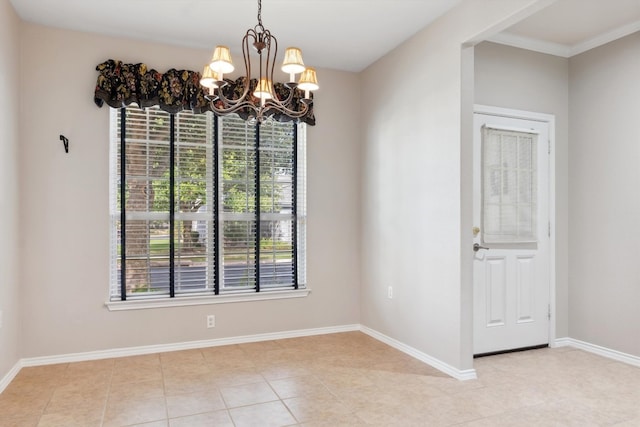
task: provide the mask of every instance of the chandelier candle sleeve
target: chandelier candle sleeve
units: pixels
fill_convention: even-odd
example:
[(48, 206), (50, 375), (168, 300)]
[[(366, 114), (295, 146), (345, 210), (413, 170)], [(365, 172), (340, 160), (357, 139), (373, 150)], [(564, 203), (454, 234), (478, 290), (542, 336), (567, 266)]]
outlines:
[(265, 78), (261, 78), (258, 85), (254, 91), (253, 96), (260, 99), (263, 104), (266, 100), (274, 98), (271, 91), (272, 82)]
[(209, 95), (214, 95), (214, 90), (219, 87), (216, 82), (220, 79), (217, 73), (212, 70), (207, 64), (204, 68), (200, 81), (200, 84), (204, 87), (209, 89)]
[[(241, 113), (260, 122), (275, 114), (299, 120), (312, 110), (310, 92), (319, 89), (315, 68), (304, 66), (301, 49), (296, 47), (286, 48), (281, 70), (289, 76), (289, 81), (284, 84), (277, 83), (274, 89), (274, 71), (278, 47), (277, 38), (263, 26), (261, 16), (261, 0), (258, 0), (258, 25), (247, 30), (242, 40), (242, 51), (245, 68), (244, 80), (241, 86), (229, 87), (229, 81), (224, 81), (224, 75), (235, 71), (230, 50), (227, 46), (217, 45), (209, 63), (205, 68), (200, 84), (209, 89), (207, 99), (213, 112), (221, 116), (233, 113)], [(295, 82), (297, 73), (301, 75), (298, 83)], [(209, 73), (207, 67), (214, 73)], [(252, 75), (252, 70), (258, 74)]]
[(317, 80), (316, 71), (313, 67), (307, 67), (303, 72), (301, 76), (299, 81), (298, 88), (305, 91), (305, 98), (309, 98), (309, 91), (319, 90), (319, 88)]
[(209, 65), (212, 71), (216, 72), (219, 76), (220, 80), (222, 80), (224, 74), (227, 74), (233, 72), (235, 68), (232, 61), (230, 50), (227, 46), (216, 46), (211, 61)]
[(289, 82), (295, 82), (295, 75), (303, 72), (305, 68), (302, 57), (302, 53), (300, 49), (296, 47), (290, 47), (285, 50), (285, 55), (282, 67), (282, 71), (289, 74), (290, 77)]

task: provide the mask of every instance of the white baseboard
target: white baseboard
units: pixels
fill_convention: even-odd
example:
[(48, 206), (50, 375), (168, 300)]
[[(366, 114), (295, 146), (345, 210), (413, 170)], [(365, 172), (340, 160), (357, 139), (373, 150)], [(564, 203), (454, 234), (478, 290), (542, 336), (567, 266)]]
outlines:
[(562, 337), (564, 338), (558, 338), (549, 344), (551, 348), (558, 348), (562, 347), (571, 346), (572, 339), (567, 337)]
[(360, 331), (405, 353), (459, 380), (468, 380), (477, 378), (475, 369), (460, 370), (401, 342), (387, 336), (367, 327), (357, 324), (332, 327), (298, 330), (224, 338), (168, 344), (143, 346), (103, 350), (40, 357), (22, 358), (7, 375), (0, 382), (0, 393), (13, 380), (22, 367), (38, 366), (132, 356), (174, 351), (263, 341), (355, 331)]
[(0, 392), (1, 394), (16, 376), (19, 372), (22, 366), (21, 361), (18, 361), (8, 373), (1, 379), (0, 380)]
[(597, 345), (567, 337), (556, 339), (553, 346), (558, 347), (570, 346), (576, 348), (604, 357), (638, 367), (640, 367), (640, 357), (632, 355)]
[(364, 333), (401, 351), (435, 368), (452, 377), (462, 381), (476, 379), (477, 377), (475, 369), (460, 370), (449, 365), (433, 357), (403, 343), (378, 332), (365, 326), (361, 326), (360, 330)]
[[(360, 331), (429, 365), (459, 380), (469, 380), (477, 378), (475, 369), (461, 370), (456, 368), (414, 348), (363, 325), (354, 324), (332, 327), (298, 330), (259, 334), (227, 338), (158, 345), (143, 346), (78, 353), (21, 359), (14, 366), (0, 381), (0, 393), (2, 393), (23, 367), (36, 366), (84, 361), (149, 354), (161, 352), (175, 351), (254, 342), (355, 331)], [(557, 339), (552, 343), (552, 347), (562, 347), (569, 346), (634, 366), (640, 367), (640, 357), (632, 355), (575, 339), (567, 337)]]
[(21, 359), (21, 366), (36, 366), (112, 358), (124, 357), (174, 351), (195, 349), (209, 347), (255, 342), (335, 333), (355, 331), (360, 330), (360, 325), (352, 325), (288, 331), (206, 340), (170, 344), (154, 345), (114, 349), (49, 356)]
[(133, 347), (49, 356), (28, 358), (22, 359), (19, 363), (17, 373), (20, 367), (37, 366), (113, 358), (201, 348), (272, 340), (355, 331), (360, 331), (405, 353), (459, 380), (477, 379), (475, 369), (460, 370), (445, 363), (416, 349), (369, 328), (358, 324), (332, 327), (278, 332), (217, 339), (168, 344)]

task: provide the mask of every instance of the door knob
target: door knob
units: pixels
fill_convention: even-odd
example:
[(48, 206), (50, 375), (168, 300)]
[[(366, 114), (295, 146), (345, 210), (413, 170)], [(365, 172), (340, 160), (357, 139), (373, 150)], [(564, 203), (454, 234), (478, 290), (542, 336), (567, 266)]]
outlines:
[(487, 247), (481, 246), (480, 244), (476, 243), (474, 243), (473, 248), (474, 252), (476, 252), (481, 249), (485, 249), (489, 250), (489, 248)]

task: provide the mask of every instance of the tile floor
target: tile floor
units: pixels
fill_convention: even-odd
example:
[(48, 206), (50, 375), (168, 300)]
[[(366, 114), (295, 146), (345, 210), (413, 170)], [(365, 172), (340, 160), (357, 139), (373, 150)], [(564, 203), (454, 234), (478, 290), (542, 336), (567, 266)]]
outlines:
[(640, 369), (570, 348), (546, 349), (476, 359), (479, 380), (460, 382), (362, 333), (353, 332), (96, 361), (24, 368), (0, 396), (0, 426), (146, 426), (150, 427), (245, 426), (453, 426), (475, 427), (514, 426), (640, 426)]

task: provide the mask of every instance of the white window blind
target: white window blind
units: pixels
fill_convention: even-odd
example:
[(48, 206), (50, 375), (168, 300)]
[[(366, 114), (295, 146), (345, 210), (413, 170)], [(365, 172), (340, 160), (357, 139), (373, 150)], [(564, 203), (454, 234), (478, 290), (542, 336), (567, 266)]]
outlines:
[(189, 293), (213, 290), (215, 281), (215, 255), (214, 200), (215, 202), (213, 119), (212, 115), (200, 114), (185, 111), (175, 115), (174, 170), (174, 251), (174, 269), (175, 292)]
[(114, 229), (112, 235), (112, 281), (111, 296), (118, 299), (122, 294), (122, 247), (125, 247), (124, 265), (125, 269), (126, 294), (132, 297), (143, 295), (169, 295), (172, 281), (174, 290), (186, 293), (212, 289), (214, 281), (213, 248), (213, 224), (211, 203), (214, 199), (212, 126), (212, 117), (185, 112), (173, 118), (173, 144), (171, 133), (171, 115), (157, 108), (140, 109), (131, 107), (126, 109), (125, 152), (125, 218), (124, 239), (121, 217), (122, 210), (120, 185), (122, 176), (119, 172), (123, 155), (121, 143), (121, 111), (114, 113), (113, 142), (116, 168), (112, 172), (112, 220)]
[(537, 241), (537, 134), (484, 127), (482, 133), (482, 154), (483, 158), (482, 185), (482, 200), (483, 242), (488, 243), (529, 243)]
[(300, 123), (297, 127), (297, 144), (296, 167), (297, 171), (296, 178), (297, 183), (295, 188), (296, 192), (295, 198), (296, 200), (296, 216), (297, 224), (296, 231), (297, 239), (295, 247), (297, 247), (297, 268), (296, 270), (298, 283), (298, 287), (306, 287), (307, 282), (306, 267), (307, 254), (306, 247), (307, 206), (307, 171), (306, 167), (307, 161), (307, 144), (306, 125)]
[(260, 255), (261, 287), (266, 288), (285, 286), (289, 286), (294, 283), (295, 265), (294, 245), (297, 238), (294, 234), (296, 229), (294, 214), (294, 152), (295, 148), (293, 134), (294, 130), (292, 126), (284, 127), (275, 122), (266, 122), (260, 128), (260, 145), (259, 149), (260, 169), (260, 230), (261, 238)]
[(256, 128), (238, 117), (228, 116), (220, 119), (220, 146), (222, 162), (221, 179), (222, 214), (221, 219), (222, 241), (223, 289), (254, 290), (257, 282), (256, 260), (257, 249), (256, 193), (257, 189)]
[[(305, 287), (306, 279), (306, 229), (305, 126), (267, 121), (259, 127), (231, 115), (217, 120), (212, 115), (187, 112), (171, 115), (156, 108), (129, 107), (123, 110), (113, 110), (111, 124), (111, 275), (110, 296), (112, 300), (131, 298), (159, 298), (208, 293), (251, 292), (275, 289)], [(123, 152), (121, 133), (125, 135)]]
[[(305, 196), (304, 169), (300, 169), (299, 153), (296, 149), (296, 126), (266, 120), (259, 127), (233, 116), (226, 116), (220, 120), (222, 170), (221, 187), (223, 211), (221, 216), (223, 273), (224, 288), (237, 290), (270, 289), (300, 286), (300, 280), (305, 275), (296, 274), (305, 258), (300, 259), (300, 247), (306, 243), (304, 236), (304, 221), (300, 230), (299, 200)], [(303, 203), (302, 215), (307, 211)]]

